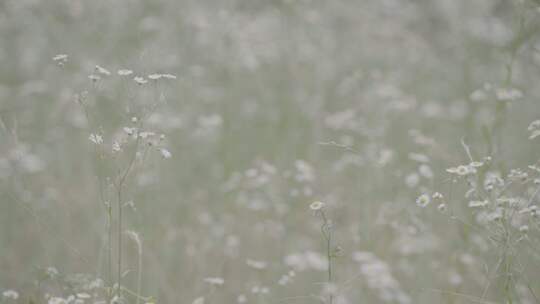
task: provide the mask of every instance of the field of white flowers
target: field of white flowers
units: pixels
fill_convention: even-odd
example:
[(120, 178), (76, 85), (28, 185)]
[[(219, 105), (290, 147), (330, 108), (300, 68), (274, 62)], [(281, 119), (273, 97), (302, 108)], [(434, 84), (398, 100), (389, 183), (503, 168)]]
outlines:
[(540, 304), (540, 1), (534, 0), (118, 0), (0, 0), (0, 304), (36, 304), (294, 304), (423, 303)]

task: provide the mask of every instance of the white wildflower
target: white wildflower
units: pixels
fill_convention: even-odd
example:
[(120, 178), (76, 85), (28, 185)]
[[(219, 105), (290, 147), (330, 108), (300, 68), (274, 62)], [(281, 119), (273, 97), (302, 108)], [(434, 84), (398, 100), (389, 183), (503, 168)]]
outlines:
[(472, 208), (483, 207), (487, 206), (489, 203), (489, 201), (485, 200), (482, 201), (476, 200), (468, 202), (470, 203), (467, 205)]
[(143, 139), (144, 139), (157, 135), (153, 132), (149, 131), (143, 131), (139, 133), (139, 137)]
[(163, 158), (168, 159), (172, 157), (172, 156), (171, 152), (164, 148), (162, 148), (161, 147), (160, 152)]
[(156, 80), (160, 80), (158, 79), (162, 78), (162, 74), (151, 74), (147, 76), (149, 78), (147, 79)]
[(76, 294), (77, 298), (82, 299), (88, 299), (92, 297), (87, 293), (78, 293)]
[(436, 200), (441, 199), (443, 199), (444, 198), (442, 194), (440, 192), (436, 192), (434, 194), (433, 192), (432, 198), (434, 199), (438, 199)]
[(224, 279), (220, 277), (208, 277), (204, 279), (204, 282), (208, 283), (212, 285), (215, 285), (220, 286), (224, 284)]
[(91, 135), (90, 133), (89, 140), (92, 142), (97, 145), (99, 145), (103, 143), (103, 139), (101, 135), (92, 133)]
[(126, 134), (132, 136), (136, 134), (137, 130), (137, 128), (124, 127), (123, 129)]
[(268, 294), (269, 292), (269, 288), (264, 286), (253, 286), (251, 290), (252, 293), (255, 294)]
[(421, 194), (416, 200), (416, 204), (421, 207), (423, 208), (430, 204), (431, 200), (429, 195), (425, 194)]
[(325, 207), (325, 203), (324, 203), (320, 201), (316, 201), (310, 204), (310, 208), (311, 210), (316, 211), (323, 209)]
[(13, 290), (5, 290), (2, 294), (2, 295), (5, 299), (9, 299), (16, 300), (19, 298), (19, 295), (17, 291)]
[(468, 166), (462, 165), (459, 166), (446, 169), (447, 172), (461, 176), (465, 176), (476, 172), (477, 171), (473, 168)]
[(533, 139), (539, 136), (540, 136), (540, 120), (536, 120), (532, 122), (531, 122), (528, 127), (527, 130), (531, 133), (529, 137), (529, 139)]
[(58, 54), (52, 58), (54, 62), (58, 64), (59, 66), (63, 66), (67, 61), (68, 59), (68, 55), (66, 54)]
[(172, 74), (163, 74), (161, 75), (163, 78), (170, 79), (177, 79), (177, 76), (176, 76)]
[(476, 168), (481, 167), (485, 164), (482, 162), (474, 161), (470, 163), (469, 166), (469, 167)]
[(147, 81), (144, 77), (138, 76), (136, 78), (135, 76), (133, 80), (134, 80), (137, 84), (142, 85), (147, 83)]
[(68, 55), (66, 54), (59, 54), (57, 55), (52, 58), (53, 60), (53, 61), (57, 62), (62, 63), (66, 62), (68, 58)]
[(59, 297), (51, 297), (50, 299), (49, 297), (48, 304), (67, 304), (68, 302), (67, 300)]
[(532, 131), (535, 130), (540, 129), (540, 119), (538, 120), (532, 121), (529, 125), (527, 129), (528, 131)]
[(102, 78), (98, 75), (92, 74), (87, 77), (91, 80), (91, 81), (96, 82), (100, 80)]
[(104, 68), (98, 65), (96, 65), (95, 68), (96, 72), (103, 75), (107, 76), (111, 75), (111, 72)]
[(127, 69), (121, 69), (117, 71), (117, 74), (121, 76), (128, 76), (134, 73), (132, 72), (134, 71)]
[(112, 145), (112, 152), (115, 153), (120, 152), (121, 150), (121, 146), (119, 142), (118, 141), (114, 141)]
[(282, 275), (280, 279), (278, 280), (278, 284), (282, 286), (284, 286), (288, 284), (291, 280), (289, 275), (285, 274), (286, 275)]
[(259, 270), (265, 269), (267, 267), (267, 263), (263, 261), (260, 261), (248, 259), (247, 258), (246, 263), (248, 266), (253, 268)]
[(487, 215), (487, 220), (491, 221), (495, 221), (500, 220), (503, 218), (503, 213), (502, 208), (497, 208), (496, 210), (492, 212)]
[(47, 275), (51, 278), (52, 278), (56, 277), (59, 273), (58, 270), (54, 267), (48, 267), (46, 270)]
[(437, 207), (440, 212), (442, 213), (446, 212), (447, 208), (446, 204), (442, 203), (441, 204), (440, 203), (438, 207)]

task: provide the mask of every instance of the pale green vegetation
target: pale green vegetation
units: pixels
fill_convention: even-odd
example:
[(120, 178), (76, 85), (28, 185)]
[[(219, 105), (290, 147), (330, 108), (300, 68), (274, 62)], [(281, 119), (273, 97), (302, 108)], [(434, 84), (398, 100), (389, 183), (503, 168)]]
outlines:
[(364, 303), (430, 304), (435, 303), (540, 303), (540, 105), (540, 4), (535, 0), (155, 0), (1, 0), (0, 13), (0, 303), (48, 304), (163, 303), (349, 304)]

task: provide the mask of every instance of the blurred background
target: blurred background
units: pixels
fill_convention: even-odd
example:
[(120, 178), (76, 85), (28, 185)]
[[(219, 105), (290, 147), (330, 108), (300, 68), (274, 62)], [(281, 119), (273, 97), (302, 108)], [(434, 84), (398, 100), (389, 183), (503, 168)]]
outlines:
[[(136, 117), (145, 119), (145, 130), (165, 135), (158, 146), (171, 153), (151, 153), (130, 172), (125, 184), (124, 228), (136, 232), (142, 244), (142, 293), (160, 303), (189, 303), (201, 296), (209, 303), (314, 303), (325, 288), (327, 262), (320, 219), (308, 206), (314, 201), (323, 201), (333, 225), (334, 241), (343, 250), (333, 263), (338, 303), (471, 303), (479, 300), (499, 300), (502, 288), (495, 284), (483, 294), (488, 269), (499, 260), (481, 234), (439, 212), (435, 206), (420, 209), (415, 201), (422, 193), (438, 191), (445, 195), (451, 208), (467, 223), (475, 220), (466, 208), (466, 184), (452, 184), (445, 169), (470, 161), (461, 142), (465, 142), (476, 160), (490, 156), (501, 172), (535, 163), (538, 158), (538, 142), (528, 140), (527, 126), (539, 117), (540, 45), (540, 12), (535, 1), (501, 0), (332, 0), (112, 1), (52, 0), (0, 0), (0, 290), (18, 290), (20, 303), (42, 291), (61, 296), (65, 290), (52, 280), (39, 287), (43, 273), (106, 279), (107, 214), (104, 202), (116, 203), (113, 184), (116, 163), (124, 167), (130, 159), (112, 155), (110, 145)], [(538, 303), (530, 289), (540, 295), (540, 251), (522, 256), (530, 284), (516, 283), (515, 296), (523, 303)], [(127, 236), (123, 239), (124, 285), (135, 290), (138, 246)], [(153, 73), (172, 74), (176, 79), (147, 79)], [(99, 133), (104, 142), (97, 145), (88, 136)], [(149, 81), (141, 85), (131, 79), (138, 74)], [(132, 76), (117, 75), (119, 69), (133, 70)], [(207, 278), (223, 278), (222, 285)]]

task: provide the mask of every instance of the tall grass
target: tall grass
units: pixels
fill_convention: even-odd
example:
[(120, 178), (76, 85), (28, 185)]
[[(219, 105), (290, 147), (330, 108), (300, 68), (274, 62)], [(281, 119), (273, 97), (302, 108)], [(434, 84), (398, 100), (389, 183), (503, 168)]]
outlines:
[(540, 136), (539, 79), (540, 58), (539, 11), (537, 0), (331, 1), (139, 1), (46, 1), (21, 0), (0, 2), (0, 176), (0, 303), (195, 303), (319, 303), (334, 304), (361, 303), (539, 303), (540, 228), (539, 218), (540, 164), (537, 149)]

